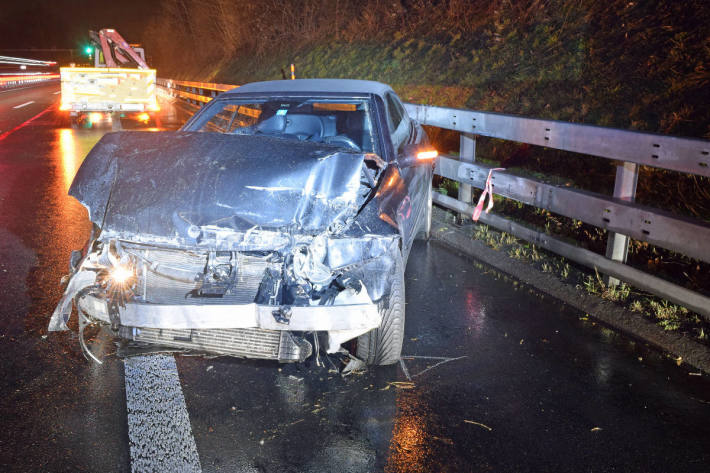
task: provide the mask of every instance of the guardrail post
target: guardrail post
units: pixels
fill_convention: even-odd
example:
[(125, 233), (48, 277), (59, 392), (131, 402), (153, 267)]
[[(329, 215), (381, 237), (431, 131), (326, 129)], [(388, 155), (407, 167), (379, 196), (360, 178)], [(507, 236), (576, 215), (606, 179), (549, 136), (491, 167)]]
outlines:
[[(624, 164), (617, 167), (614, 192), (614, 197), (623, 200), (631, 202), (635, 200), (639, 168), (638, 164), (629, 162), (624, 162)], [(626, 263), (628, 254), (629, 237), (618, 233), (608, 232), (607, 243), (606, 257), (619, 262)], [(610, 276), (605, 277), (607, 286), (615, 286), (619, 284), (619, 280)]]
[[(464, 133), (460, 133), (460, 145), (459, 160), (462, 162), (471, 163), (475, 162), (476, 140), (475, 135)], [(459, 183), (458, 194), (458, 200), (459, 200), (467, 204), (471, 203), (472, 195), (472, 185)], [(467, 214), (459, 214), (459, 222), (465, 222), (471, 217)]]

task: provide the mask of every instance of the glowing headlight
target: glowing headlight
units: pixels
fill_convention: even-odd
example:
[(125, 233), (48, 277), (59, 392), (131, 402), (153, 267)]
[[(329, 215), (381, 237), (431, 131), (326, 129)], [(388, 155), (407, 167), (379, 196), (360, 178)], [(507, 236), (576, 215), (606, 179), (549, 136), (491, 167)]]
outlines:
[(134, 274), (132, 270), (125, 266), (116, 266), (111, 269), (110, 273), (110, 277), (115, 283), (120, 284), (125, 284), (132, 278)]

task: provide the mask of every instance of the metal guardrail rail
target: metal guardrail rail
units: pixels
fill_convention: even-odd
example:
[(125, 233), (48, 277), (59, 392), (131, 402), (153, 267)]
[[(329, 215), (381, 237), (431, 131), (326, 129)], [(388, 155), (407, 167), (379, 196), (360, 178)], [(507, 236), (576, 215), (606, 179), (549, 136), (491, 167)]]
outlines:
[(707, 223), (634, 203), (640, 164), (685, 173), (710, 177), (710, 141), (684, 138), (587, 125), (425, 105), (405, 104), (409, 116), (423, 124), (461, 132), (460, 158), (442, 156), (437, 163), (436, 174), (460, 182), (459, 200), (439, 194), (434, 194), (434, 202), (447, 208), (470, 215), (473, 211), (470, 187), (483, 188), (490, 168), (475, 163), (475, 143), (478, 136), (508, 140), (583, 154), (580, 159), (599, 157), (623, 161), (617, 168), (614, 196), (609, 196), (550, 184), (506, 172), (494, 174), (492, 178), (494, 192), (502, 196), (609, 230), (606, 256), (600, 255), (524, 225), (494, 214), (482, 214), (481, 221), (586, 266), (594, 268), (611, 277), (610, 284), (618, 283), (618, 279), (686, 307), (710, 320), (710, 298), (626, 265), (629, 237), (672, 250), (698, 260), (710, 262), (710, 227)]
[(710, 142), (704, 140), (684, 138), (557, 121), (528, 118), (502, 114), (424, 105), (407, 104), (406, 108), (411, 117), (423, 124), (476, 135), (502, 139), (542, 146), (549, 148), (585, 154), (591, 156), (601, 157), (710, 177)]
[[(680, 172), (710, 177), (710, 141), (678, 137), (486, 112), (405, 103), (408, 114), (422, 124), (461, 132), (461, 143), (459, 157), (440, 156), (435, 173), (460, 183), (458, 199), (435, 193), (433, 199), (438, 205), (466, 214), (472, 214), (471, 187), (483, 188), (490, 168), (475, 163), (475, 144), (478, 136), (508, 140), (582, 154), (581, 159), (600, 157), (619, 161), (613, 197), (551, 184), (507, 173), (495, 173), (492, 177), (494, 192), (508, 198), (606, 229), (609, 233), (607, 255), (603, 256), (506, 218), (493, 214), (482, 214), (481, 221), (578, 263), (598, 270), (611, 277), (610, 284), (618, 284), (618, 279), (686, 307), (710, 320), (710, 298), (626, 265), (629, 238), (641, 240), (710, 263), (710, 227), (707, 223), (634, 203), (639, 166), (644, 165)], [(236, 87), (232, 85), (158, 79), (158, 83), (172, 95), (199, 107), (221, 92)]]
[[(620, 199), (611, 199), (605, 196), (565, 187), (552, 185), (507, 173), (494, 173), (493, 178), (495, 193), (508, 198), (590, 224), (684, 254), (696, 259), (710, 262), (710, 252), (707, 247), (710, 240), (710, 226), (682, 217), (672, 215), (661, 210), (645, 207)], [(436, 172), (441, 176), (480, 188), (484, 187), (489, 168), (471, 163), (466, 163), (447, 157), (441, 156)]]
[(191, 104), (200, 106), (205, 103), (209, 102), (221, 92), (232, 89), (239, 86), (226, 84), (173, 80), (171, 79), (157, 78), (157, 84), (162, 87), (173, 97), (180, 98)]
[(25, 85), (54, 80), (59, 80), (60, 75), (51, 73), (53, 74), (24, 74), (4, 75), (0, 75), (0, 89), (19, 87)]

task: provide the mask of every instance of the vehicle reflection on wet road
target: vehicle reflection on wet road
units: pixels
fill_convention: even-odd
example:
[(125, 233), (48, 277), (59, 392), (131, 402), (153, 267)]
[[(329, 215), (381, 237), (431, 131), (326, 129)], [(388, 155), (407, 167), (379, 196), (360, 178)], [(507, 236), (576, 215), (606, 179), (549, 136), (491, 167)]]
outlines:
[[(252, 360), (175, 356), (202, 471), (346, 472), (393, 471), (706, 471), (710, 455), (710, 385), (707, 378), (605, 328), (595, 325), (580, 313), (548, 297), (543, 297), (440, 245), (420, 242), (413, 248), (407, 270), (407, 321), (403, 363), (341, 377), (339, 359), (327, 358), (293, 366)], [(84, 208), (65, 193), (85, 155), (110, 127), (73, 130), (55, 108), (0, 141), (0, 414), (0, 471), (131, 471), (123, 363), (115, 357), (115, 347), (99, 334), (92, 343), (106, 357), (103, 366), (91, 363), (82, 357), (75, 332), (47, 333), (48, 318), (60, 296), (59, 278), (66, 272), (69, 252), (83, 246), (91, 228)], [(186, 115), (165, 102), (156, 129), (176, 129)]]

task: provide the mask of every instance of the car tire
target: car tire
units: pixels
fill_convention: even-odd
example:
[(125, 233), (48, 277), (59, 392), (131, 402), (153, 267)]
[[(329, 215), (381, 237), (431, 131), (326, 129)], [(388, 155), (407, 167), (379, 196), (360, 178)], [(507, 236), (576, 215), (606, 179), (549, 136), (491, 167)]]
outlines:
[(432, 193), (433, 191), (432, 186), (430, 183), (428, 191), (426, 207), (424, 210), (424, 218), (423, 216), (421, 227), (417, 234), (416, 238), (422, 240), (428, 241), (431, 235), (432, 213), (432, 207), (433, 203), (432, 198)]
[(368, 365), (388, 365), (396, 363), (400, 360), (404, 336), (405, 316), (405, 296), (404, 267), (401, 255), (398, 255), (395, 264), (395, 272), (389, 296), (382, 298), (378, 304), (378, 310), (382, 319), (380, 327), (358, 337), (356, 355)]

